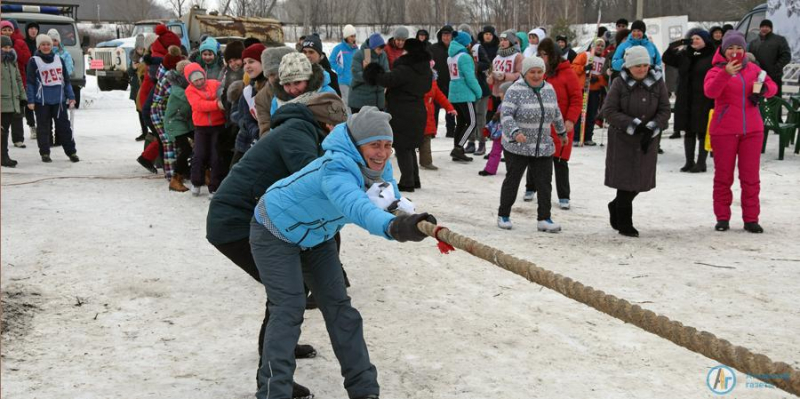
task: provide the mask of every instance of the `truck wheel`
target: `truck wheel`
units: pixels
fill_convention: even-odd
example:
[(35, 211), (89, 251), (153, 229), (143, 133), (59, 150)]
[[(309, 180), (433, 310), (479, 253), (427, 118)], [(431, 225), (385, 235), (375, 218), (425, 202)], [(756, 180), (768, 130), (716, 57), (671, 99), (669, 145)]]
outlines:
[(114, 85), (115, 81), (110, 79), (102, 79), (98, 78), (98, 80), (97, 80), (100, 91), (110, 91), (114, 89)]
[(74, 85), (72, 86), (75, 97), (76, 103), (75, 109), (76, 108), (80, 108), (81, 100), (80, 94), (81, 90), (81, 87), (76, 85)]

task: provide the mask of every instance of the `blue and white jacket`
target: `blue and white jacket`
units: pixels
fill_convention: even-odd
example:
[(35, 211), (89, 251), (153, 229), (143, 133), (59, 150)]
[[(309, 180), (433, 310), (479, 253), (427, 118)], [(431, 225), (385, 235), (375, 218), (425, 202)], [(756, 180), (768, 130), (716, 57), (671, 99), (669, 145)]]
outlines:
[[(373, 234), (391, 240), (388, 229), (395, 216), (374, 205), (367, 196), (365, 182), (359, 165), (367, 166), (350, 135), (345, 122), (336, 126), (321, 144), (325, 154), (292, 175), (274, 183), (261, 198), (255, 210), (255, 220), (274, 233), (282, 235), (281, 239), (306, 248), (314, 247), (330, 239), (348, 223), (354, 223)], [(400, 199), (391, 163), (386, 163), (382, 178), (393, 185), (396, 198)]]
[(634, 39), (630, 33), (627, 40), (617, 47), (612, 59), (612, 68), (616, 71), (621, 71), (624, 65), (624, 54), (627, 49), (634, 46), (642, 46), (646, 48), (650, 56), (652, 66), (660, 71), (663, 68), (661, 54), (653, 43), (645, 36), (641, 39)]
[(335, 46), (330, 55), (329, 59), (332, 61), (331, 66), (338, 77), (338, 83), (341, 85), (350, 85), (352, 81), (352, 75), (351, 68), (353, 56), (358, 49), (358, 45), (354, 44), (350, 44), (343, 40), (342, 42)]

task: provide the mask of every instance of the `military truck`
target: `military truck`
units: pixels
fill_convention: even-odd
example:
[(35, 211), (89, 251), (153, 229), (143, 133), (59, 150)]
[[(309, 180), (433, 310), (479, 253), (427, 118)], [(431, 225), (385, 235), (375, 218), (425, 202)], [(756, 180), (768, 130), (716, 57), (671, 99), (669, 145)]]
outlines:
[[(40, 33), (45, 34), (51, 29), (55, 29), (60, 33), (61, 43), (71, 56), (74, 62), (74, 68), (70, 77), (77, 104), (80, 105), (80, 92), (86, 83), (83, 52), (76, 23), (78, 5), (47, 3), (27, 3), (23, 1), (4, 0), (0, 8), (3, 20), (12, 19), (16, 20), (24, 36), (26, 34), (25, 25), (31, 22), (37, 22), (40, 27)], [(84, 37), (83, 41), (88, 43), (88, 37)]]
[(275, 19), (222, 16), (213, 11), (209, 13), (204, 9), (194, 6), (182, 19), (164, 20), (150, 20), (140, 21), (135, 24), (131, 37), (118, 39), (101, 43), (89, 51), (90, 64), (94, 65), (93, 72), (97, 76), (99, 88), (104, 91), (113, 90), (125, 90), (127, 86), (127, 69), (132, 66), (128, 56), (135, 45), (135, 36), (141, 33), (152, 32), (158, 24), (163, 23), (180, 38), (187, 52), (200, 46), (202, 36), (207, 35), (220, 39), (221, 44), (233, 40), (243, 40), (247, 37), (255, 37), (266, 45), (284, 45), (284, 37), (281, 22)]

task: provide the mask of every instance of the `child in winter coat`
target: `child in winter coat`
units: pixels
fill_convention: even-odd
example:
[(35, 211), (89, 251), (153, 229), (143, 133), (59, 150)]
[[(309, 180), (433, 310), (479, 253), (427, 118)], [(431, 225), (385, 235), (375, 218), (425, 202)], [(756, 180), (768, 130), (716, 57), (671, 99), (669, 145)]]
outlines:
[(191, 165), (191, 191), (194, 196), (200, 196), (200, 189), (205, 183), (205, 168), (211, 166), (211, 177), (208, 189), (211, 196), (215, 192), (223, 177), (224, 169), (220, 163), (217, 147), (218, 138), (224, 131), (225, 119), (224, 112), (224, 105), (218, 97), (219, 81), (212, 79), (207, 79), (206, 73), (198, 63), (190, 63), (184, 70), (184, 76), (189, 83), (185, 92), (188, 101), (192, 109), (192, 118), (195, 126), (194, 141), (194, 152)]
[(199, 59), (195, 61), (205, 70), (206, 75), (210, 79), (219, 80), (221, 74), (223, 69), (223, 64), (221, 59), (219, 56), (219, 52), (220, 46), (216, 39), (212, 37), (208, 37), (199, 45)]
[(739, 31), (731, 30), (724, 35), (722, 44), (712, 60), (714, 66), (707, 73), (704, 80), (704, 92), (707, 97), (715, 100), (714, 115), (709, 128), (714, 156), (715, 174), (714, 179), (713, 202), (717, 223), (715, 229), (719, 231), (726, 231), (730, 229), (731, 207), (733, 197), (731, 189), (734, 179), (734, 170), (738, 161), (739, 175), (742, 192), (741, 201), (744, 229), (752, 233), (762, 233), (763, 229), (759, 224), (760, 204), (759, 200), (760, 184), (759, 170), (764, 131), (763, 122), (758, 105), (760, 99), (774, 96), (778, 90), (777, 85), (766, 73), (745, 56), (746, 43), (743, 35)]
[[(486, 126), (490, 133), (490, 137), (493, 141), (493, 145), (485, 168), (479, 172), (479, 175), (484, 176), (492, 176), (496, 174), (500, 161), (501, 163), (503, 149), (502, 144), (502, 125), (500, 119), (502, 111), (502, 102), (493, 116), (491, 122)], [(502, 101), (508, 88), (515, 82), (509, 81), (497, 86), (499, 86), (498, 94), (500, 95), (500, 100)]]
[[(17, 64), (18, 69), (22, 77), (23, 90), (25, 89), (26, 79), (26, 67), (31, 55), (23, 36), (16, 24), (13, 20), (0, 22), (0, 31), (2, 35), (10, 38), (13, 44), (13, 48), (16, 54)], [(22, 124), (12, 123), (11, 128), (11, 134), (15, 147), (26, 148), (24, 141), (24, 129)], [(31, 113), (29, 121), (31, 134), (31, 139), (35, 138), (35, 133), (34, 122), (32, 113), (23, 103), (23, 116), (27, 117), (26, 111)]]
[(27, 90), (26, 95), (29, 100), (27, 107), (35, 112), (38, 123), (37, 130), (37, 140), (42, 161), (46, 163), (52, 162), (50, 155), (50, 132), (54, 120), (56, 135), (64, 151), (72, 162), (79, 162), (72, 131), (68, 117), (68, 107), (75, 107), (75, 98), (69, 78), (62, 61), (53, 51), (53, 40), (47, 35), (40, 34), (36, 38), (36, 46), (37, 50), (27, 66)]
[(60, 34), (57, 29), (51, 29), (46, 33), (53, 40), (53, 52), (60, 56), (64, 64), (66, 70), (66, 74), (71, 76), (74, 69), (74, 62), (69, 52), (65, 49), (61, 43), (61, 39)]
[(477, 80), (474, 61), (469, 50), (471, 43), (471, 36), (463, 32), (458, 32), (455, 36), (448, 49), (448, 68), (450, 76), (449, 95), (449, 100), (457, 111), (457, 123), (454, 138), (454, 147), (450, 154), (453, 161), (464, 162), (472, 161), (471, 157), (466, 156), (464, 147), (476, 123), (474, 103), (482, 96), (482, 90)]
[[(424, 100), (427, 115), (426, 126), (425, 128), (423, 142), (419, 149), (419, 164), (423, 169), (432, 170), (438, 170), (437, 166), (433, 165), (431, 151), (431, 139), (437, 135), (437, 125), (435, 115), (436, 105), (446, 110), (449, 115), (457, 116), (456, 110), (436, 84), (436, 74), (434, 74), (430, 91), (425, 95)], [(432, 69), (434, 61), (431, 61)]]
[(8, 142), (9, 130), (13, 123), (17, 125), (15, 129), (21, 133), (23, 132), (22, 121), (23, 103), (27, 99), (20, 72), (17, 65), (16, 51), (12, 48), (13, 42), (9, 36), (3, 35), (0, 39), (2, 39), (2, 59), (0, 73), (0, 89), (2, 89), (2, 115), (0, 119), (2, 122), (2, 167), (16, 167), (17, 161), (11, 159), (8, 152)]
[(194, 126), (192, 120), (192, 111), (185, 94), (188, 83), (183, 74), (186, 66), (191, 63), (187, 60), (178, 62), (174, 74), (169, 74), (171, 83), (164, 118), (164, 135), (167, 142), (174, 143), (175, 151), (174, 173), (169, 186), (170, 191), (184, 192), (189, 190), (183, 185), (183, 178), (190, 174), (188, 160), (192, 153), (192, 149), (188, 139), (194, 134)]

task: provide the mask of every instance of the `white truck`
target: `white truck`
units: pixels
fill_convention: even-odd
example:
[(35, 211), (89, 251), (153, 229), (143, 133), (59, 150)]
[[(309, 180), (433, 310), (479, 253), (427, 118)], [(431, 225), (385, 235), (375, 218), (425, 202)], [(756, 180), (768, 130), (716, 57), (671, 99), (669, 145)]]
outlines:
[(113, 90), (125, 90), (127, 86), (127, 71), (130, 66), (129, 55), (135, 44), (135, 36), (140, 33), (153, 32), (157, 25), (163, 23), (180, 38), (184, 47), (187, 51), (199, 47), (201, 36), (205, 34), (215, 37), (222, 45), (232, 40), (242, 40), (247, 37), (255, 37), (267, 46), (284, 45), (284, 36), (281, 22), (275, 19), (263, 18), (243, 18), (218, 15), (214, 12), (209, 13), (204, 9), (194, 6), (183, 18), (163, 21), (159, 20), (149, 20), (136, 22), (132, 33), (132, 37), (113, 40), (101, 43), (96, 47), (89, 50), (90, 70), (97, 76), (99, 88), (104, 91)]

